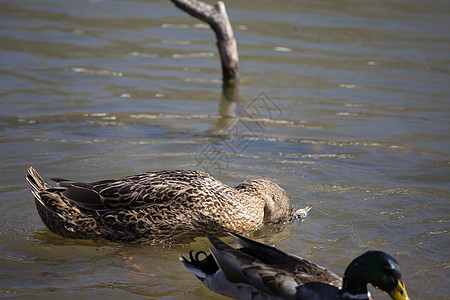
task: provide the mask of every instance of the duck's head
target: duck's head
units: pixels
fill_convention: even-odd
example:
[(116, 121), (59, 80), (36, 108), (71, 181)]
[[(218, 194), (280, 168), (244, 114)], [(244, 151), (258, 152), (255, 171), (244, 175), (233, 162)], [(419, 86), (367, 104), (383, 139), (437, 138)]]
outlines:
[(350, 296), (356, 296), (367, 295), (367, 284), (370, 283), (374, 286), (386, 292), (395, 300), (409, 300), (404, 284), (401, 277), (400, 267), (397, 261), (387, 253), (380, 251), (369, 251), (353, 260), (347, 268), (344, 275), (342, 293), (346, 294), (349, 299), (353, 298)]
[(256, 180), (247, 181), (239, 186), (246, 186), (245, 189), (261, 199), (265, 202), (264, 213), (264, 222), (274, 222), (284, 218), (289, 218), (292, 214), (292, 207), (290, 203), (289, 199), (284, 189), (274, 182), (269, 180), (258, 179)]

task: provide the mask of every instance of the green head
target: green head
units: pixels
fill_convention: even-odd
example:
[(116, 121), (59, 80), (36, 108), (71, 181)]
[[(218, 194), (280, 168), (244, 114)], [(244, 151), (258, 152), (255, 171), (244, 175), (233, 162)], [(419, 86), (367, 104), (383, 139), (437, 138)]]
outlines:
[(370, 283), (374, 286), (386, 292), (395, 300), (409, 300), (408, 296), (403, 283), (398, 262), (388, 254), (381, 251), (369, 251), (353, 260), (347, 268), (344, 275), (343, 282), (342, 293), (349, 295), (362, 295), (367, 294), (367, 284)]

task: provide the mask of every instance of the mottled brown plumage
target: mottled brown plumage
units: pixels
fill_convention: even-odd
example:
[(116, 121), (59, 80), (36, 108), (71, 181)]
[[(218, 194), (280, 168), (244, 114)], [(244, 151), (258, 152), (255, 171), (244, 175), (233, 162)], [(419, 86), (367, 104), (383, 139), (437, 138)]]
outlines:
[(100, 238), (125, 242), (135, 241), (153, 243), (168, 243), (201, 235), (206, 232), (223, 233), (227, 231), (242, 233), (254, 230), (264, 222), (276, 221), (292, 216), (292, 207), (284, 190), (272, 181), (259, 179), (244, 182), (235, 187), (227, 186), (204, 172), (189, 170), (177, 170), (149, 172), (116, 180), (106, 180), (90, 183), (85, 183), (61, 179), (52, 179), (58, 183), (56, 188), (47, 183), (34, 169), (30, 167), (26, 178), (32, 190), (37, 208), (43, 222), (51, 231), (64, 237), (93, 239)]

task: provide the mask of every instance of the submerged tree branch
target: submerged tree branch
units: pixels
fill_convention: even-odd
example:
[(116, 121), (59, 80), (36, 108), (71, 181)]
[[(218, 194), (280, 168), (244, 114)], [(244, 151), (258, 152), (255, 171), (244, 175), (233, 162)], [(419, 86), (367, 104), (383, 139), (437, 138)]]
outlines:
[(238, 64), (239, 60), (236, 41), (235, 40), (233, 32), (224, 4), (221, 0), (214, 6), (195, 0), (171, 0), (177, 7), (194, 17), (208, 23), (215, 33), (217, 40), (217, 45), (221, 59), (223, 79), (224, 86), (232, 86), (236, 85), (239, 79), (239, 71)]

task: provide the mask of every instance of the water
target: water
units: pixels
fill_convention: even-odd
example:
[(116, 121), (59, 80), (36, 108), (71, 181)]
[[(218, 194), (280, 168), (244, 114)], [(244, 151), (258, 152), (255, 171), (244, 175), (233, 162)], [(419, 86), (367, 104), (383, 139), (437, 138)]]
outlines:
[[(190, 244), (167, 247), (64, 239), (49, 232), (40, 221), (24, 178), (27, 166), (33, 165), (45, 178), (58, 177), (90, 181), (124, 176), (149, 170), (191, 168), (207, 171), (224, 182), (234, 184), (253, 178), (272, 179), (284, 187), (296, 208), (311, 204), (313, 208), (304, 222), (291, 223), (281, 227), (267, 226), (251, 235), (256, 239), (310, 259), (341, 274), (352, 259), (367, 249), (382, 249), (396, 257), (401, 265), (406, 286), (412, 299), (446, 299), (449, 292), (449, 151), (450, 147), (449, 60), (449, 4), (443, 1), (414, 2), (402, 1), (244, 1), (226, 1), (238, 44), (242, 79), (237, 100), (231, 103), (221, 96), (220, 66), (213, 34), (207, 27), (177, 9), (168, 1), (48, 1), (3, 1), (0, 5), (0, 169), (0, 296), (19, 299), (188, 299), (224, 299), (213, 294), (181, 267), (178, 257), (192, 249), (207, 249), (208, 243), (202, 238)], [(388, 299), (388, 295), (375, 291), (377, 299)]]

